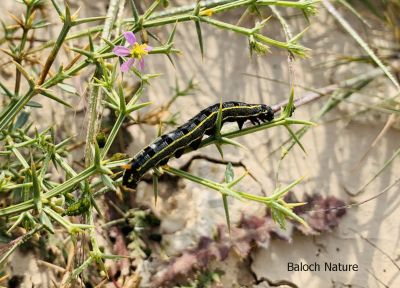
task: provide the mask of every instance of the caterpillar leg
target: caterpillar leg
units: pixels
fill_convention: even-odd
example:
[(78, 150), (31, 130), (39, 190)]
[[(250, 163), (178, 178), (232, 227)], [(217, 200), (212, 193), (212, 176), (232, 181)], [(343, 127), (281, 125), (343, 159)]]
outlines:
[(199, 138), (195, 140), (191, 143), (190, 142), (190, 147), (194, 150), (198, 149), (201, 143), (202, 139), (202, 137)]
[(259, 125), (260, 124), (260, 120), (258, 118), (254, 117), (252, 118), (250, 118), (251, 123), (254, 125)]
[(185, 147), (179, 149), (175, 152), (174, 156), (177, 158), (179, 158), (183, 155), (185, 148)]
[(168, 163), (169, 159), (170, 158), (166, 158), (166, 159), (161, 160), (158, 165), (161, 166), (166, 165)]
[(242, 129), (245, 122), (245, 120), (241, 120), (243, 119), (237, 121), (237, 123), (240, 131)]
[(209, 129), (205, 131), (205, 133), (207, 136), (211, 136), (215, 134), (215, 128), (213, 127), (211, 128), (209, 128)]

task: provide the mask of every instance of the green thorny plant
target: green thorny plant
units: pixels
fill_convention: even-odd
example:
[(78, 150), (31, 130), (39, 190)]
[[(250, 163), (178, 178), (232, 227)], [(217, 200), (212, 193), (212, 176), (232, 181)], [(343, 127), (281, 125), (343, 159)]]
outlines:
[[(174, 47), (175, 27), (181, 22), (194, 22), (198, 36), (200, 51), (204, 53), (201, 26), (207, 24), (219, 29), (231, 31), (247, 36), (252, 52), (265, 53), (272, 46), (289, 51), (293, 55), (306, 56), (308, 49), (297, 43), (302, 33), (285, 42), (272, 39), (260, 33), (268, 19), (262, 19), (251, 29), (212, 18), (217, 14), (244, 7), (248, 11), (256, 11), (270, 5), (300, 9), (307, 17), (316, 13), (315, 0), (288, 1), (250, 0), (227, 1), (223, 0), (201, 1), (194, 5), (161, 10), (169, 1), (156, 0), (140, 16), (134, 1), (130, 1), (133, 15), (132, 19), (116, 19), (117, 6), (109, 7), (108, 17), (78, 18), (78, 12), (72, 15), (67, 0), (63, 8), (56, 0), (49, 2), (42, 0), (22, 0), (27, 12), (20, 19), (13, 15), (16, 25), (7, 25), (3, 22), (4, 36), (0, 42), (8, 44), (8, 49), (1, 49), (16, 67), (15, 86), (13, 91), (0, 82), (0, 91), (4, 95), (0, 117), (0, 155), (1, 159), (0, 190), (6, 197), (2, 201), (6, 207), (0, 209), (2, 223), (9, 233), (19, 226), (27, 231), (25, 235), (9, 243), (9, 250), (0, 260), (0, 265), (4, 264), (10, 253), (38, 232), (54, 233), (54, 224), (61, 224), (74, 242), (76, 234), (88, 231), (91, 250), (81, 266), (72, 271), (70, 279), (77, 276), (90, 264), (96, 262), (104, 269), (103, 260), (121, 257), (102, 253), (96, 238), (93, 208), (101, 215), (95, 199), (108, 191), (119, 189), (121, 182), (121, 166), (130, 160), (107, 155), (124, 123), (128, 120), (134, 120), (133, 112), (151, 104), (140, 102), (143, 92), (158, 74), (146, 74), (132, 66), (128, 77), (136, 77), (140, 84), (133, 96), (127, 96), (119, 79), (118, 57), (111, 51), (118, 45), (123, 44), (124, 37), (119, 32), (121, 26), (125, 31), (140, 32), (159, 41), (148, 29), (173, 24), (173, 29), (166, 42), (146, 51), (140, 49), (140, 57), (149, 54), (164, 54), (172, 61), (171, 55), (180, 52)], [(74, 87), (64, 81), (77, 76), (82, 70), (96, 67), (89, 81), (89, 100), (94, 102), (90, 104), (89, 119), (87, 144), (89, 149), (86, 153), (86, 167), (81, 171), (76, 171), (67, 160), (72, 137), (56, 143), (57, 127), (49, 127), (40, 132), (36, 129), (33, 120), (29, 121), (29, 108), (41, 109), (42, 105), (32, 100), (42, 95), (68, 107), (72, 107), (68, 102), (60, 98), (54, 90), (60, 88), (66, 93), (76, 94)], [(220, 192), (226, 212), (227, 223), (230, 227), (227, 197), (231, 197), (263, 203), (272, 211), (273, 218), (284, 228), (287, 217), (308, 225), (293, 212), (292, 208), (303, 203), (285, 203), (283, 196), (302, 179), (297, 180), (288, 186), (278, 188), (271, 197), (263, 197), (235, 190), (234, 186), (246, 176), (234, 177), (232, 167), (228, 164), (224, 183), (219, 183), (167, 166), (156, 170), (153, 177), (157, 195), (157, 177), (163, 171), (184, 178)], [(293, 108), (293, 90), (287, 105), (283, 108), (279, 117), (271, 122), (223, 134), (218, 128), (215, 135), (204, 140), (200, 146), (216, 144), (222, 155), (221, 144), (241, 145), (231, 139), (277, 126), (284, 126), (297, 141), (296, 137), (290, 128), (291, 124), (311, 125), (311, 122), (291, 119)], [(50, 24), (44, 19), (37, 20), (38, 11), (52, 4), (62, 23), (62, 28), (56, 40), (43, 43), (35, 38), (35, 31), (46, 27)], [(54, 62), (61, 52), (61, 48), (75, 39), (81, 40), (87, 37), (89, 43), (83, 48), (74, 47), (69, 49), (77, 54), (68, 65), (61, 65), (54, 70)], [(100, 147), (95, 139), (101, 125), (103, 106), (111, 110), (117, 117), (105, 140)], [(106, 24), (92, 27), (77, 33), (70, 33), (71, 28), (87, 23), (106, 20)], [(76, 224), (71, 222), (68, 216), (86, 214), (87, 224)], [(52, 181), (51, 172), (55, 168), (64, 178), (61, 183)], [(47, 48), (51, 48), (43, 65), (39, 57)], [(94, 41), (100, 30), (104, 32), (101, 40), (96, 47)], [(117, 29), (115, 39), (110, 41), (113, 29)], [(221, 128), (221, 118), (219, 113), (217, 127)], [(27, 81), (27, 87), (21, 84), (22, 77)], [(146, 47), (145, 43), (135, 45), (140, 48)], [(112, 31), (103, 31), (105, 25)], [(118, 5), (120, 1), (112, 1), (113, 5)], [(17, 32), (22, 32), (22, 36), (16, 37)], [(75, 192), (81, 196), (77, 201)]]

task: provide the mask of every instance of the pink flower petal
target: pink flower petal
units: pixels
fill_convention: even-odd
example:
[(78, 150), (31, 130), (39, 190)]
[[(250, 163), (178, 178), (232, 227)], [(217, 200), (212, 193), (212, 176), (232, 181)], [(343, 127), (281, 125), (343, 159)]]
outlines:
[(145, 47), (145, 50), (149, 52), (153, 50), (153, 47), (148, 45)]
[(129, 44), (133, 46), (137, 41), (135, 36), (133, 32), (129, 31), (123, 33), (126, 40)]
[(135, 59), (134, 58), (130, 58), (122, 64), (120, 68), (123, 73), (128, 72), (131, 68), (135, 61)]
[(121, 57), (130, 55), (130, 49), (126, 48), (128, 47), (120, 46), (115, 46), (113, 50), (113, 53), (116, 54), (116, 55)]
[(142, 58), (139, 62), (139, 66), (140, 70), (144, 70), (144, 64), (145, 66), (144, 58)]

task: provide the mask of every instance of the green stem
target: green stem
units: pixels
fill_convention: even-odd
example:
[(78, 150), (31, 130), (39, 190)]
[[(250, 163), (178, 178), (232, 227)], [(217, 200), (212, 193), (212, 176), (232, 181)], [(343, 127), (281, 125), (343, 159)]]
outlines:
[(103, 39), (107, 39), (108, 40), (110, 38), (111, 30), (114, 25), (116, 18), (116, 16), (118, 12), (118, 8), (120, 0), (110, 0), (109, 2), (107, 14), (107, 18), (104, 24), (104, 28), (101, 35)]
[[(95, 85), (91, 85), (91, 92), (89, 98), (89, 112), (88, 127), (86, 139), (85, 156), (85, 162), (88, 167), (92, 161), (91, 148), (96, 140), (96, 136), (101, 126), (101, 114), (103, 111), (104, 105), (102, 102), (103, 94), (102, 96), (102, 91), (99, 86)], [(111, 30), (114, 25), (118, 11), (118, 7), (120, 0), (111, 0), (108, 8), (107, 15), (107, 19), (104, 25), (104, 29), (102, 33), (102, 38), (108, 40), (110, 39)], [(95, 72), (91, 82), (93, 81), (93, 78), (100, 79), (101, 75), (102, 77), (103, 70), (99, 63), (97, 64)]]
[[(39, 92), (35, 89), (30, 88), (26, 95), (19, 98), (15, 104), (10, 104), (2, 114), (0, 117), (0, 130), (3, 130), (15, 117), (33, 97)], [(70, 22), (64, 22), (63, 27), (57, 40), (47, 59), (41, 74), (37, 83), (39, 86), (43, 83), (58, 52), (61, 47), (68, 32), (71, 26)]]
[[(103, 25), (99, 25), (88, 29), (82, 32), (78, 32), (73, 34), (71, 34), (65, 38), (64, 43), (68, 41), (91, 35), (95, 33), (100, 32), (103, 30)], [(51, 40), (40, 46), (30, 49), (27, 53), (27, 55), (32, 54), (53, 46), (56, 42), (57, 41)]]
[(107, 154), (119, 131), (122, 125), (125, 118), (125, 114), (123, 113), (119, 113), (118, 117), (111, 131), (110, 132), (104, 147), (103, 148), (101, 152), (101, 159), (103, 159)]
[(75, 185), (91, 176), (97, 172), (95, 166), (90, 166), (90, 167), (84, 170), (75, 176), (75, 177), (71, 178), (43, 195), (44, 198), (49, 199), (63, 193), (70, 191)]
[[(294, 8), (303, 9), (307, 5), (315, 3), (320, 2), (319, 0), (308, 3), (303, 3), (299, 1), (282, 1), (260, 0), (240, 0), (236, 1), (228, 0), (208, 0), (200, 2), (200, 8), (209, 9), (213, 8), (213, 13), (225, 12), (225, 11), (241, 7), (247, 5), (255, 4), (261, 6), (277, 6), (290, 7)], [(147, 19), (155, 19), (163, 17), (169, 17), (190, 12), (194, 10), (197, 4), (189, 4), (191, 5), (186, 5), (175, 8), (173, 8), (163, 11), (154, 13)]]
[[(171, 12), (172, 16), (168, 16), (164, 18), (159, 18), (151, 17), (143, 21), (143, 26), (137, 25), (131, 31), (136, 32), (143, 28), (146, 28), (162, 26), (166, 24), (173, 24), (177, 22), (191, 21), (200, 19), (203, 22), (208, 23), (223, 29), (228, 29), (248, 36), (253, 33), (251, 29), (244, 28), (226, 23), (206, 17), (197, 17), (189, 13), (182, 15), (173, 15), (175, 12)], [(2, 130), (25, 105), (36, 93), (35, 91), (30, 91), (21, 99), (14, 105), (9, 105), (9, 108), (0, 116), (0, 130)], [(92, 63), (87, 59), (79, 63), (78, 63), (66, 71), (64, 71), (64, 77), (56, 75), (51, 78), (42, 85), (43, 88), (49, 88), (59, 83), (64, 79), (75, 75), (81, 70)], [(302, 46), (291, 44), (292, 45), (269, 38), (258, 33), (254, 33), (254, 37), (261, 41), (271, 45), (286, 49), (298, 49), (300, 50), (305, 49)], [(280, 1), (275, 1), (271, 2), (265, 1), (261, 1), (261, 4), (288, 6), (301, 8), (304, 3), (293, 4), (298, 2)], [(212, 8), (219, 12), (220, 10), (216, 6), (220, 4), (229, 4), (229, 1), (205, 1), (203, 8)], [(235, 8), (255, 1), (245, 0), (232, 2), (229, 7)], [(103, 54), (111, 51), (111, 47), (109, 45), (105, 45), (93, 53), (96, 54)], [(52, 51), (58, 50), (61, 44), (61, 42), (57, 40)], [(117, 44), (121, 42), (123, 38), (122, 35), (113, 41), (113, 44)], [(127, 19), (124, 23), (132, 23), (136, 24), (134, 19)], [(41, 76), (42, 81), (44, 81), (45, 76), (42, 72), (43, 76)], [(101, 28), (99, 27), (92, 31), (96, 31)], [(64, 39), (66, 35), (62, 35)], [(63, 33), (67, 32), (64, 29)]]
[(65, 21), (58, 37), (47, 59), (45, 64), (38, 81), (36, 85), (40, 85), (43, 84), (50, 69), (66, 37), (71, 27), (71, 23), (69, 21)]
[(232, 190), (235, 194), (237, 194), (243, 198), (249, 200), (255, 201), (257, 202), (268, 203), (271, 201), (271, 197), (267, 197), (254, 195), (242, 192), (236, 191), (226, 187), (225, 185), (214, 182), (207, 179), (202, 178), (178, 169), (168, 166), (162, 169), (173, 175), (181, 177), (204, 186), (220, 192), (226, 189)]
[[(234, 138), (242, 136), (256, 132), (270, 128), (277, 126), (284, 125), (286, 122), (286, 120), (282, 118), (278, 118), (272, 122), (266, 123), (260, 125), (244, 128), (243, 129), (230, 132), (222, 134), (221, 137), (230, 138)], [(200, 147), (204, 147), (213, 144), (217, 142), (217, 139), (212, 138), (214, 137), (210, 137), (201, 142)]]
[(5, 111), (1, 113), (0, 120), (0, 131), (6, 128), (7, 125), (12, 121), (19, 111), (21, 111), (25, 105), (29, 102), (36, 93), (33, 89), (30, 89), (27, 93), (27, 94), (23, 96), (18, 98), (18, 100), (14, 103), (10, 103), (7, 107)]
[[(194, 10), (197, 4), (191, 4), (189, 5), (183, 5), (179, 7), (173, 8), (163, 11), (157, 12), (152, 14), (148, 19), (154, 19), (164, 17), (168, 17), (180, 14), (191, 12)], [(226, 4), (232, 2), (236, 2), (238, 1), (226, 0), (207, 0), (203, 1), (200, 1), (200, 8), (206, 8), (206, 9), (215, 7), (216, 6)]]
[[(96, 232), (94, 228), (90, 228), (89, 236), (91, 241), (92, 246), (92, 250), (96, 255), (100, 255), (102, 254), (98, 245)], [(91, 226), (95, 227), (94, 219), (93, 214), (93, 209), (89, 209), (88, 214), (88, 221)]]
[[(78, 174), (75, 177), (71, 178), (60, 185), (52, 189), (48, 192), (42, 195), (42, 199), (49, 199), (63, 193), (71, 191), (74, 187), (82, 181), (86, 179), (96, 173), (97, 171), (95, 166), (91, 166)], [(34, 203), (32, 199), (27, 201), (14, 205), (0, 209), (0, 217), (8, 216), (8, 215), (25, 211), (34, 208)]]
[(151, 15), (159, 5), (161, 1), (162, 0), (155, 0), (152, 4), (147, 10), (144, 14), (143, 17), (143, 19), (146, 19), (150, 17)]
[[(86, 137), (85, 154), (85, 162), (87, 166), (91, 164), (93, 159), (92, 160), (91, 148), (96, 140), (96, 135), (100, 126), (98, 122), (99, 118), (99, 111), (98, 104), (101, 96), (100, 87), (95, 85), (91, 82), (90, 86), (91, 92), (89, 96), (89, 115), (87, 133)], [(93, 78), (99, 79), (102, 73), (101, 72), (102, 70), (100, 66), (97, 66)]]
[(200, 184), (202, 185), (218, 191), (221, 189), (221, 185), (217, 183), (214, 183), (208, 180), (191, 174), (186, 172), (179, 169), (174, 168), (169, 166), (165, 167), (162, 169), (173, 175), (179, 176), (183, 178), (187, 179)]
[[(32, 6), (28, 5), (27, 6), (27, 7), (25, 15), (25, 22), (23, 26), (23, 31), (19, 47), (17, 52), (18, 54), (18, 59), (16, 59), (17, 64), (22, 64), (23, 52), (27, 40), (27, 36), (30, 29), (28, 26), (28, 21), (32, 14)], [(16, 67), (16, 73), (15, 94), (18, 97), (20, 87), (21, 77), (21, 73)]]

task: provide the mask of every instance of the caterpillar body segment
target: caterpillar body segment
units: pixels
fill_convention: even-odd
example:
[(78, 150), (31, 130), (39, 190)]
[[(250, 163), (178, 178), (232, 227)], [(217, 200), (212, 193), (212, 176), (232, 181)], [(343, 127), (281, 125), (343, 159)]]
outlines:
[[(220, 108), (220, 102), (202, 110), (195, 116), (173, 131), (159, 137), (148, 146), (138, 152), (127, 166), (123, 178), (123, 185), (131, 188), (135, 188), (137, 183), (146, 172), (153, 168), (167, 164), (170, 158), (174, 157), (179, 158), (188, 146), (195, 150), (198, 148), (204, 135), (213, 135), (215, 132), (217, 119)], [(242, 129), (244, 123), (248, 120), (255, 125), (260, 124), (260, 121), (265, 122), (273, 121), (274, 115), (272, 110), (269, 106), (262, 104), (249, 104), (242, 102), (230, 101), (222, 103), (222, 124), (229, 122), (237, 122), (240, 129)]]

